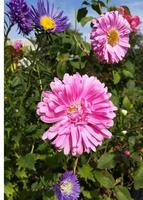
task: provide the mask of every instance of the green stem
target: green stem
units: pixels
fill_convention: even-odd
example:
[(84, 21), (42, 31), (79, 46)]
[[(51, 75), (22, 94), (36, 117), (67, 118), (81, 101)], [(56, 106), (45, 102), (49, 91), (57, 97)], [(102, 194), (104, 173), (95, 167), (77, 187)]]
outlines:
[(78, 158), (79, 160), (78, 156), (75, 160), (73, 168), (74, 173), (76, 173), (77, 163), (78, 165)]
[(5, 34), (4, 42), (4, 46), (5, 46), (8, 39), (8, 35), (11, 30), (11, 29), (13, 25), (14, 24), (10, 24), (10, 25)]

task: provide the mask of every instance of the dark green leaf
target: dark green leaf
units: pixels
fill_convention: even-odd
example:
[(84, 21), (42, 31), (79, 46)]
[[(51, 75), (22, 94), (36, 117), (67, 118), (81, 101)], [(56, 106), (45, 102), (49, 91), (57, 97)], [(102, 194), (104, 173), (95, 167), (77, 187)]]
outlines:
[(82, 18), (83, 18), (87, 15), (88, 11), (86, 7), (79, 9), (77, 15), (77, 21), (80, 22)]

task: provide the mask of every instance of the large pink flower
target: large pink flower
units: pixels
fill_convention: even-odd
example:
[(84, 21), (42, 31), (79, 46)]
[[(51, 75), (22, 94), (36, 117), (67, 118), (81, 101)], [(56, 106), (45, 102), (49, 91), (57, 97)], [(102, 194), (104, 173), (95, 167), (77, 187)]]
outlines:
[(47, 130), (43, 135), (42, 140), (52, 140), (52, 142), (59, 151), (64, 149), (64, 154), (80, 155), (84, 152), (88, 153), (92, 150), (95, 151), (97, 146), (102, 144), (104, 138), (111, 138), (112, 135), (108, 129), (108, 128), (113, 126), (113, 119), (115, 115), (114, 111), (117, 109), (109, 99), (111, 94), (107, 92), (107, 87), (93, 76), (89, 77), (86, 75), (81, 76), (77, 73), (72, 76), (68, 74), (64, 75), (63, 81), (56, 78), (54, 80), (50, 85), (52, 91), (44, 91), (42, 95), (43, 97), (43, 101), (37, 104), (37, 113), (42, 121), (46, 123), (54, 123), (54, 125)]
[(117, 63), (121, 60), (123, 59), (126, 54), (129, 47), (130, 47), (129, 40), (129, 35), (131, 31), (130, 25), (126, 19), (121, 15), (120, 15), (118, 11), (111, 11), (101, 15), (98, 19), (95, 19), (91, 22), (93, 22), (93, 28), (91, 34), (92, 47), (99, 60), (103, 62), (104, 61), (111, 64), (112, 63)]

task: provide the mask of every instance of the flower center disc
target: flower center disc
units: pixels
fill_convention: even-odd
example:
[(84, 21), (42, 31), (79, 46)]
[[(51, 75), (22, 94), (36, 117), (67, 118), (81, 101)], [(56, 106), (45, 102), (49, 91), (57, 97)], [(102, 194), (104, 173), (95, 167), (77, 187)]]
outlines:
[(70, 194), (72, 191), (72, 187), (73, 187), (71, 182), (69, 181), (64, 181), (60, 187), (63, 192), (67, 194)]
[(42, 18), (41, 16), (40, 23), (41, 27), (42, 26), (44, 30), (54, 29), (56, 26), (56, 25), (53, 19), (47, 16), (43, 16)]
[(112, 29), (108, 31), (107, 38), (108, 42), (111, 46), (115, 46), (117, 44), (119, 40), (119, 34), (117, 30), (116, 29)]
[(71, 105), (68, 109), (68, 113), (72, 113), (77, 111), (78, 110), (76, 105)]

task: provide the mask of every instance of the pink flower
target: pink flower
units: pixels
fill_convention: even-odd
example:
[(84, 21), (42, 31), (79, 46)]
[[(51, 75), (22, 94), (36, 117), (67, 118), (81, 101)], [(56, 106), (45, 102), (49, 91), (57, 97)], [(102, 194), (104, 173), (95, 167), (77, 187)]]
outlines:
[(131, 152), (127, 150), (124, 150), (123, 153), (125, 155), (128, 157), (132, 156), (131, 155)]
[(140, 16), (131, 16), (129, 15), (125, 17), (129, 23), (133, 32), (136, 32), (139, 28), (140, 23), (141, 25), (141, 21), (139, 17)]
[(22, 49), (23, 45), (21, 41), (16, 41), (13, 46), (17, 53)]
[(86, 75), (81, 76), (81, 75), (77, 73), (72, 76), (68, 74), (64, 75), (63, 82), (56, 77), (50, 85), (52, 91), (46, 91), (42, 92), (43, 100), (37, 104), (37, 113), (42, 121), (46, 123), (53, 123), (55, 124), (45, 132), (42, 137), (43, 140), (52, 140), (52, 143), (59, 151), (64, 150), (64, 154), (66, 155), (70, 153), (73, 155), (79, 155), (85, 152), (89, 153), (91, 150), (96, 151), (96, 146), (101, 145), (105, 137), (106, 138), (111, 138), (112, 135), (108, 129), (108, 128), (113, 126), (113, 119), (115, 115), (114, 111), (117, 109), (109, 99), (111, 96), (104, 84), (100, 82), (97, 78), (93, 76), (89, 77)]
[(99, 60), (103, 62), (104, 61), (111, 64), (112, 63), (117, 63), (123, 59), (126, 54), (129, 47), (130, 47), (129, 40), (129, 35), (131, 30), (128, 22), (123, 16), (118, 13), (118, 11), (112, 11), (101, 15), (98, 19), (95, 19), (91, 22), (93, 22), (93, 28), (91, 34), (91, 39), (92, 47), (94, 52), (97, 56)]
[(126, 8), (127, 7), (122, 7), (122, 6), (118, 8), (119, 13), (129, 22), (132, 32), (136, 32), (139, 28), (139, 26), (141, 23), (140, 17), (138, 16), (134, 16), (129, 13)]

